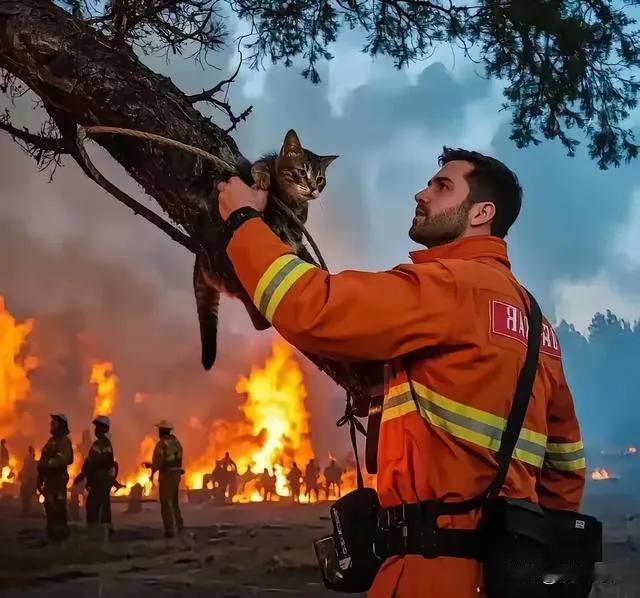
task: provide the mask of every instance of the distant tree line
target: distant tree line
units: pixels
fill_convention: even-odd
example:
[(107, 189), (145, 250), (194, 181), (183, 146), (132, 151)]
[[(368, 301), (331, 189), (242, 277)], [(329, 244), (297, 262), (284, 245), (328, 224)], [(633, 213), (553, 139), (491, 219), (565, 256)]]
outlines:
[(571, 325), (563, 321), (557, 329), (563, 352), (565, 372), (575, 400), (585, 442), (591, 445), (640, 445), (640, 321), (628, 322), (607, 310), (606, 314), (598, 313), (594, 315), (587, 334), (583, 335)]

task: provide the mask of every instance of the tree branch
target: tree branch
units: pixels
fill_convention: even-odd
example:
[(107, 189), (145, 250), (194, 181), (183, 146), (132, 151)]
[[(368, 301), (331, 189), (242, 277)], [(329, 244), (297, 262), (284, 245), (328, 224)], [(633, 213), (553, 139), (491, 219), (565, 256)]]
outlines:
[(84, 142), (87, 138), (86, 130), (82, 127), (78, 127), (73, 155), (79, 165), (88, 176), (109, 193), (132, 210), (136, 215), (140, 215), (159, 228), (175, 241), (195, 253), (196, 244), (190, 237), (175, 227), (151, 210), (137, 201), (114, 185), (101, 174), (90, 159), (84, 147)]
[(53, 152), (57, 154), (66, 154), (70, 153), (68, 148), (64, 139), (60, 137), (49, 137), (38, 135), (31, 133), (25, 128), (19, 129), (11, 125), (5, 117), (0, 119), (0, 129), (9, 133), (14, 140), (17, 139), (39, 150), (47, 152)]
[[(237, 124), (245, 120), (253, 110), (252, 104), (237, 116), (233, 112), (230, 105), (226, 100), (230, 84), (235, 81), (243, 63), (243, 57), (240, 51), (240, 58), (238, 65), (235, 71), (230, 77), (219, 82), (213, 87), (200, 93), (187, 96), (187, 100), (192, 103), (203, 102), (208, 102), (226, 114), (232, 124), (224, 131), (227, 133), (236, 128)], [(223, 91), (225, 86), (227, 86), (224, 97), (224, 101), (215, 98), (215, 95)]]

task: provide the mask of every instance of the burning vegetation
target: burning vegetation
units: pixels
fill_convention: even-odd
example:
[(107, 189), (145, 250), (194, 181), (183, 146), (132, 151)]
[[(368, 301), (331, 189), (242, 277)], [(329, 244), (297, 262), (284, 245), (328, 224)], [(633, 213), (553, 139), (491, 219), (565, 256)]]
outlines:
[[(175, 430), (178, 437), (206, 437), (206, 447), (195, 453), (185, 450), (183, 486), (190, 500), (207, 500), (222, 496), (224, 502), (243, 502), (286, 499), (307, 502), (334, 497), (355, 487), (355, 463), (350, 459), (338, 465), (331, 454), (316, 465), (310, 434), (310, 417), (306, 406), (307, 394), (303, 373), (290, 346), (277, 338), (264, 365), (252, 365), (248, 374), (239, 376), (236, 383), (237, 418), (204, 421), (193, 415), (189, 417), (188, 426)], [(10, 446), (19, 416), (15, 405), (28, 399), (31, 386), (29, 376), (39, 362), (27, 352), (27, 340), (34, 327), (33, 319), (19, 324), (6, 308), (0, 295), (0, 437), (7, 437)], [(130, 402), (119, 393), (120, 380), (113, 363), (105, 360), (89, 362), (84, 384), (87, 389), (92, 388), (92, 403), (86, 403), (86, 420), (95, 415), (113, 416), (129, 402), (133, 405), (152, 404), (154, 395), (133, 390)], [(145, 433), (153, 425), (151, 420), (126, 431), (128, 435), (141, 430), (137, 453), (122, 454), (117, 437), (124, 433), (121, 428), (114, 429), (114, 445), (116, 460), (123, 464), (117, 475), (121, 487), (114, 491), (115, 496), (128, 496), (134, 486), (142, 496), (155, 496), (150, 470), (141, 464), (150, 461), (157, 438)], [(79, 471), (92, 441), (87, 425), (81, 439), (75, 437), (77, 429), (71, 429), (75, 458), (69, 469), (69, 488)], [(0, 485), (13, 485), (19, 480), (18, 456), (10, 453), (5, 464), (0, 461)], [(38, 428), (28, 442), (39, 448), (44, 444), (48, 430)]]

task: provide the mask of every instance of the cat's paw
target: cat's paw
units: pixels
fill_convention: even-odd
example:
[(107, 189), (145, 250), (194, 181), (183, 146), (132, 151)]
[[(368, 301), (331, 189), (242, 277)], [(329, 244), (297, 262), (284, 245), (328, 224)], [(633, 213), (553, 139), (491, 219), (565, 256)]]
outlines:
[(270, 183), (270, 173), (268, 165), (264, 164), (255, 164), (251, 169), (252, 177), (257, 188), (264, 191), (268, 190)]

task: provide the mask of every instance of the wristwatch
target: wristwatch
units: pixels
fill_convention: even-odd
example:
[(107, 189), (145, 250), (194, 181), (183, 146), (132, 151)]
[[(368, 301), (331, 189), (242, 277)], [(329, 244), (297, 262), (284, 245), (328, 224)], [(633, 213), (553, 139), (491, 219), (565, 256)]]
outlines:
[(225, 224), (226, 229), (229, 237), (230, 238), (237, 229), (246, 221), (255, 217), (262, 218), (262, 213), (252, 207), (244, 206), (233, 211), (229, 216)]

